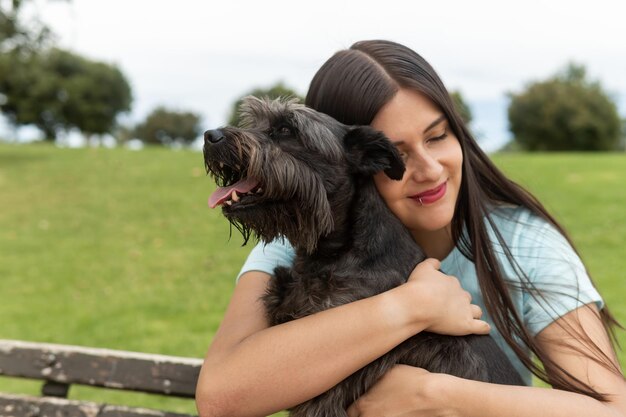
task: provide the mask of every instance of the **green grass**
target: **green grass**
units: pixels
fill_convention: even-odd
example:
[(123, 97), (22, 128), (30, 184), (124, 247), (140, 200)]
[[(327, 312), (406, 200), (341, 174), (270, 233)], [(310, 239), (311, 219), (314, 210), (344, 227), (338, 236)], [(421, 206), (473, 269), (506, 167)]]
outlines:
[[(208, 210), (206, 201), (214, 185), (205, 175), (200, 153), (149, 149), (139, 152), (117, 149), (59, 149), (43, 144), (21, 146), (0, 144), (0, 274), (2, 285), (0, 338), (103, 347), (202, 358), (223, 314), (234, 285), (234, 279), (249, 249), (241, 247), (242, 239), (235, 230), (229, 241), (229, 226), (218, 211)], [(626, 323), (626, 307), (622, 301), (626, 292), (626, 281), (622, 277), (626, 267), (626, 154), (505, 154), (494, 156), (495, 162), (517, 181), (529, 187), (569, 230), (604, 296), (618, 318)], [(194, 402), (78, 387), (71, 389), (70, 397), (169, 409), (182, 412), (195, 412)], [(38, 394), (39, 384), (2, 377), (0, 391)]]
[[(587, 153), (569, 154), (500, 154), (493, 158), (497, 165), (516, 181), (532, 191), (546, 207), (568, 231), (595, 281), (611, 310), (622, 322), (626, 323), (626, 305), (623, 300), (626, 293), (626, 282), (623, 278), (626, 270), (626, 171), (626, 153), (616, 154)], [(626, 356), (621, 356), (622, 363), (626, 363)], [(626, 340), (622, 333), (622, 345)]]
[[(140, 152), (99, 149), (58, 149), (44, 145), (14, 146), (0, 145), (0, 271), (2, 290), (0, 338), (92, 346), (202, 358), (216, 329), (233, 288), (235, 275), (250, 248), (241, 248), (242, 239), (236, 233), (229, 242), (229, 226), (218, 211), (208, 210), (206, 201), (214, 185), (204, 174), (202, 156), (197, 153), (150, 149)], [(193, 402), (130, 395), (111, 392), (105, 399), (112, 402), (130, 402), (194, 412)], [(37, 393), (37, 384), (24, 385), (11, 381), (0, 385), (1, 390), (28, 388), (28, 392)], [(79, 398), (85, 389), (72, 389), (72, 397)]]

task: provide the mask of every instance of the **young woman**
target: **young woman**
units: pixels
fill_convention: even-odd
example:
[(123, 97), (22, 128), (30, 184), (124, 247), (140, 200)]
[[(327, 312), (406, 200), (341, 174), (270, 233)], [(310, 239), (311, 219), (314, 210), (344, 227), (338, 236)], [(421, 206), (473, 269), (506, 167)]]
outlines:
[[(386, 134), (399, 148), (407, 167), (402, 181), (392, 181), (382, 174), (375, 177), (376, 186), (391, 211), (405, 224), (429, 258), (414, 269), (406, 284), (376, 296), (273, 327), (267, 325), (259, 299), (276, 264), (290, 264), (294, 254), (288, 244), (257, 245), (242, 270), (223, 321), (206, 356), (197, 387), (197, 404), (201, 416), (263, 416), (313, 398), (414, 334), (424, 331), (453, 335), (489, 333), (498, 341), (529, 386), (513, 387), (470, 381), (399, 364), (347, 410), (350, 417), (363, 416), (626, 416), (626, 385), (609, 336), (615, 323), (564, 231), (533, 196), (505, 177), (481, 151), (457, 113), (441, 80), (423, 58), (404, 46), (389, 41), (363, 41), (331, 57), (313, 77), (306, 104), (347, 124), (370, 125)], [(531, 371), (557, 389), (530, 387)]]

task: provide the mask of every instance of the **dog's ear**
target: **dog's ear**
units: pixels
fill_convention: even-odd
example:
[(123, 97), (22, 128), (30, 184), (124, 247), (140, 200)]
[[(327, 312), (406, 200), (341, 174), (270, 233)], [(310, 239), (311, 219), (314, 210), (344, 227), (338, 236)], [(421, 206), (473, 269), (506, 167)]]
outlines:
[(383, 133), (368, 126), (360, 126), (350, 129), (345, 135), (343, 141), (344, 148), (351, 172), (355, 174), (366, 176), (371, 176), (383, 170), (389, 178), (396, 180), (400, 180), (404, 173), (405, 167), (401, 157), (397, 149)]

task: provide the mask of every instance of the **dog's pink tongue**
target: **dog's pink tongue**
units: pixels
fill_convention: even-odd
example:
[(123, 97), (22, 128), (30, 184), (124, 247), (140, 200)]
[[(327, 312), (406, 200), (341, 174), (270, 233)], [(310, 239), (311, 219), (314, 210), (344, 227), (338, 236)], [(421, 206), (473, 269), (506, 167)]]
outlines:
[(245, 178), (230, 186), (226, 187), (219, 187), (213, 192), (209, 198), (208, 202), (209, 208), (214, 208), (218, 205), (222, 204), (231, 195), (233, 191), (237, 191), (238, 193), (243, 194), (248, 192), (258, 185), (259, 181), (255, 179), (251, 178)]

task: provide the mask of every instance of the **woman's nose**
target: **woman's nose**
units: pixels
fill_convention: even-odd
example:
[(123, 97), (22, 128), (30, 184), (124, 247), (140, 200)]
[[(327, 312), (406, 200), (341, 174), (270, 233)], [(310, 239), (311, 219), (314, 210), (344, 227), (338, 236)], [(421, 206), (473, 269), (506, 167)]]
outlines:
[(415, 182), (434, 182), (440, 179), (443, 171), (443, 166), (435, 156), (425, 152), (420, 152), (409, 159), (406, 168)]

